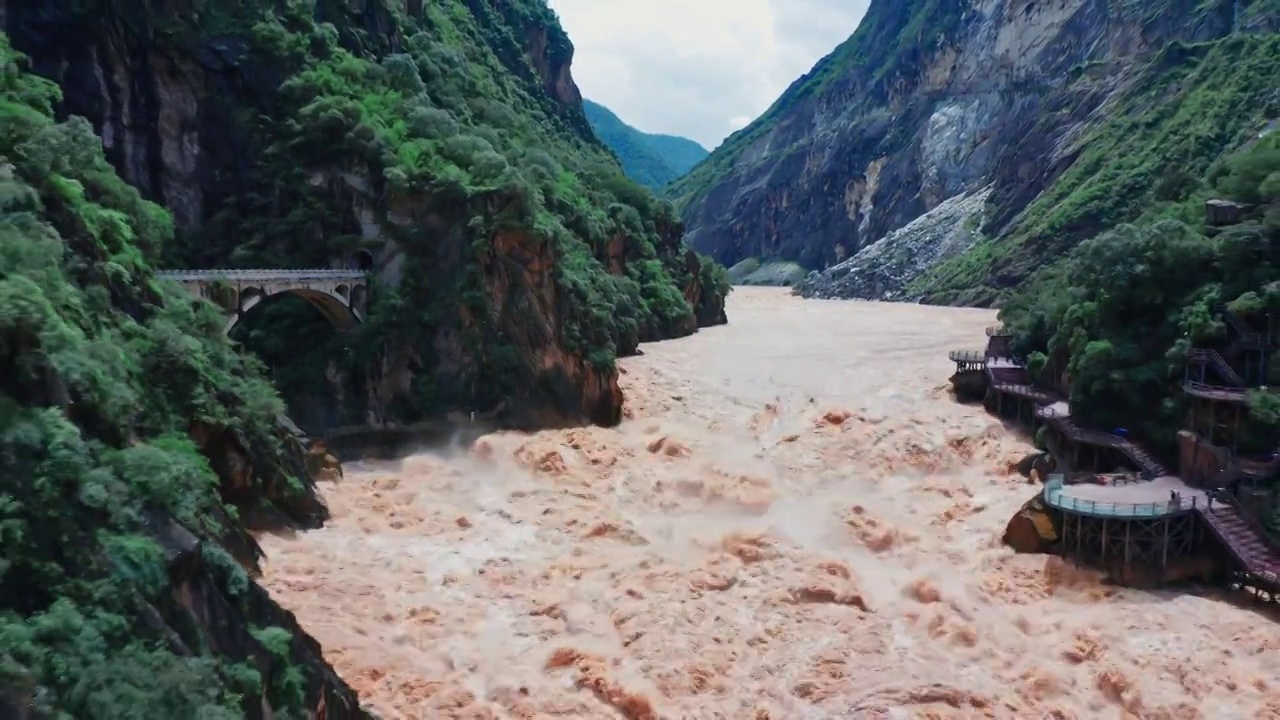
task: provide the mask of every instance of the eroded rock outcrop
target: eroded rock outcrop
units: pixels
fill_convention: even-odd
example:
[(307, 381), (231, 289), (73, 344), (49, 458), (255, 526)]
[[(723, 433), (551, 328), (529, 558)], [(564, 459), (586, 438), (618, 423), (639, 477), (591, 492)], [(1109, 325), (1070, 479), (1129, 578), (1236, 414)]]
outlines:
[(1032, 498), (1010, 519), (1001, 541), (1019, 553), (1048, 553), (1060, 537), (1058, 515), (1044, 504), (1042, 496), (1038, 493)]

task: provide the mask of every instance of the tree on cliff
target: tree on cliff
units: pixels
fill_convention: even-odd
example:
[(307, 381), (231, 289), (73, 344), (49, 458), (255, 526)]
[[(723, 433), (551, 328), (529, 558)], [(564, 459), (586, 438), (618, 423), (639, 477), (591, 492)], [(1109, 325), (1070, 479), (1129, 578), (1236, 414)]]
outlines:
[[(275, 424), (281, 404), (254, 361), (230, 348), (215, 309), (153, 279), (150, 262), (173, 232), (169, 215), (121, 181), (104, 159), (100, 142), (85, 119), (53, 120), (59, 88), (20, 70), (21, 59), (0, 34), (0, 483), (0, 715), (10, 717), (20, 708), (75, 718), (232, 718), (261, 715), (264, 704), (283, 717), (298, 716), (323, 693), (339, 716), (344, 705), (356, 714), (355, 698), (291, 630), (274, 625), (285, 616), (249, 578), (260, 553), (239, 518), (265, 504), (308, 525), (325, 517)], [(235, 488), (210, 465), (232, 449), (246, 453), (253, 467)]]

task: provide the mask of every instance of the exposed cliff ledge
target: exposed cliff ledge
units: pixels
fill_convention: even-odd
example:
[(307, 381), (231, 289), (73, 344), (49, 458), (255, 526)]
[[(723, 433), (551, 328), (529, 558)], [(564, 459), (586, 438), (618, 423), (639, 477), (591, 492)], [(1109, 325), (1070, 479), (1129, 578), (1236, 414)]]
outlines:
[(122, 177), (173, 212), (180, 239), (166, 250), (170, 264), (192, 266), (331, 266), (363, 248), (372, 252), (380, 284), (368, 321), (356, 337), (317, 343), (324, 329), (290, 315), (269, 330), (281, 348), (278, 360), (317, 368), (310, 376), (276, 372), (286, 397), (342, 396), (344, 406), (306, 413), (334, 424), (412, 422), (454, 409), (497, 414), (504, 424), (616, 422), (622, 407), (612, 360), (644, 341), (691, 333), (701, 324), (724, 322), (722, 272), (686, 250), (672, 210), (629, 182), (590, 132), (570, 70), (573, 46), (540, 0), (493, 0), (317, 2), (310, 12), (255, 2), (231, 16), (173, 5), (146, 11), (128, 4), (98, 14), (82, 11), (79, 3), (58, 1), (9, 7), (4, 24), (38, 71), (65, 88), (60, 114), (89, 117)]
[[(990, 303), (1029, 272), (1109, 225), (1138, 216), (1164, 180), (1197, 176), (1223, 152), (1243, 141), (1280, 111), (1275, 89), (1277, 6), (1266, 0), (1146, 0), (1132, 4), (1088, 0), (965, 0), (957, 3), (875, 0), (855, 34), (788, 89), (762, 118), (733, 136), (671, 190), (690, 229), (691, 245), (730, 266), (745, 258), (795, 260), (816, 271), (842, 261), (884, 238), (880, 254), (912, 256), (910, 273), (894, 275), (895, 297), (950, 302)], [(890, 234), (951, 199), (990, 185), (978, 244), (965, 253), (926, 252), (890, 239)], [(884, 294), (869, 256), (846, 284), (849, 297), (878, 297)]]

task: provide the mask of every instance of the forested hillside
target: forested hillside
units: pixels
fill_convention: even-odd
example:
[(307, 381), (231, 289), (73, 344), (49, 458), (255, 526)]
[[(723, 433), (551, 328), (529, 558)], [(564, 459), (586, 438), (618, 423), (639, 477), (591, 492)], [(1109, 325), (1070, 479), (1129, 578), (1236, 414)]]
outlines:
[(373, 257), (373, 305), (358, 333), (340, 336), (304, 303), (265, 302), (238, 325), (273, 364), (274, 379), (295, 399), (329, 395), (340, 403), (338, 423), (404, 422), (472, 409), (508, 426), (619, 421), (622, 402), (614, 359), (647, 340), (691, 333), (700, 325), (723, 322), (724, 271), (684, 248), (673, 208), (627, 178), (590, 131), (569, 68), (573, 48), (542, 1), (373, 2), (91, 3), (0, 3), (0, 204), (0, 524), (0, 716), (102, 718), (365, 718), (353, 692), (328, 667), (317, 644), (254, 581), (261, 553), (249, 531), (320, 526), (329, 516), (307, 471), (328, 460), (293, 430), (262, 363), (227, 340), (221, 311), (154, 277), (156, 267), (341, 267), (362, 250)]
[[(1186, 425), (1188, 398), (1179, 390), (1190, 349), (1213, 348), (1229, 359), (1239, 354), (1218, 309), (1222, 304), (1241, 321), (1266, 331), (1269, 314), (1280, 317), (1280, 133), (1273, 134), (1212, 166), (1203, 178), (1183, 180), (1185, 186), (1163, 201), (1140, 223), (1122, 224), (1081, 243), (1062, 262), (1042, 270), (1013, 292), (1001, 318), (1015, 334), (1015, 346), (1044, 381), (1068, 389), (1074, 414), (1098, 428), (1128, 427), (1172, 453), (1176, 431)], [(1237, 452), (1266, 456), (1280, 450), (1280, 395), (1266, 389), (1280, 384), (1280, 352), (1272, 348), (1265, 364), (1255, 359), (1250, 365), (1267, 373), (1244, 379), (1262, 388), (1249, 394), (1247, 411), (1232, 418), (1242, 429)], [(1239, 222), (1223, 228), (1207, 226), (1203, 198), (1208, 195), (1233, 200), (1247, 210)]]
[(668, 135), (645, 133), (627, 124), (606, 107), (585, 99), (583, 104), (586, 115), (596, 135), (618, 158), (630, 178), (654, 190), (659, 190), (688, 171), (709, 153), (695, 142), (686, 138)]
[(81, 117), (55, 123), (58, 87), (19, 70), (19, 59), (0, 33), (0, 479), (0, 717), (223, 719), (302, 716), (322, 708), (329, 718), (363, 717), (353, 692), (329, 669), (314, 641), (250, 579), (261, 554), (247, 527), (315, 527), (328, 517), (308, 478), (298, 442), (277, 423), (282, 404), (253, 359), (233, 350), (223, 333), (223, 318), (212, 307), (154, 279), (152, 259), (172, 237), (172, 218), (119, 179), (103, 157), (100, 141)]
[(673, 207), (626, 178), (591, 133), (569, 70), (573, 47), (542, 0), (276, 3), (252, 1), (190, 9), (128, 1), (95, 10), (67, 0), (9, 7), (5, 20), (16, 47), (32, 56), (35, 69), (65, 87), (62, 111), (90, 118), (124, 178), (174, 213), (178, 239), (161, 250), (168, 266), (306, 267), (340, 265), (357, 249), (373, 252), (377, 277), (369, 319), (355, 337), (336, 337), (318, 320), (277, 309), (266, 333), (277, 346), (307, 350), (305, 362), (275, 371), (286, 397), (339, 396), (345, 422), (411, 421), (457, 409), (493, 414), (504, 424), (527, 426), (587, 419), (610, 424), (620, 418), (621, 398), (612, 359), (643, 341), (691, 333), (700, 324), (723, 322), (723, 272), (685, 249)]

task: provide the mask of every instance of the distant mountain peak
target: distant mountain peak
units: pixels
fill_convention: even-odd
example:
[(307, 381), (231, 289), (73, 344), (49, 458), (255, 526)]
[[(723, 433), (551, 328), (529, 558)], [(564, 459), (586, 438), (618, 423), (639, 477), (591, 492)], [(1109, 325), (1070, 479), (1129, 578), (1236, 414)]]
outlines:
[(685, 174), (710, 153), (694, 140), (675, 135), (646, 133), (628, 124), (605, 106), (584, 98), (583, 103), (585, 113), (597, 137), (618, 157), (626, 174), (634, 180), (655, 190), (659, 189)]

